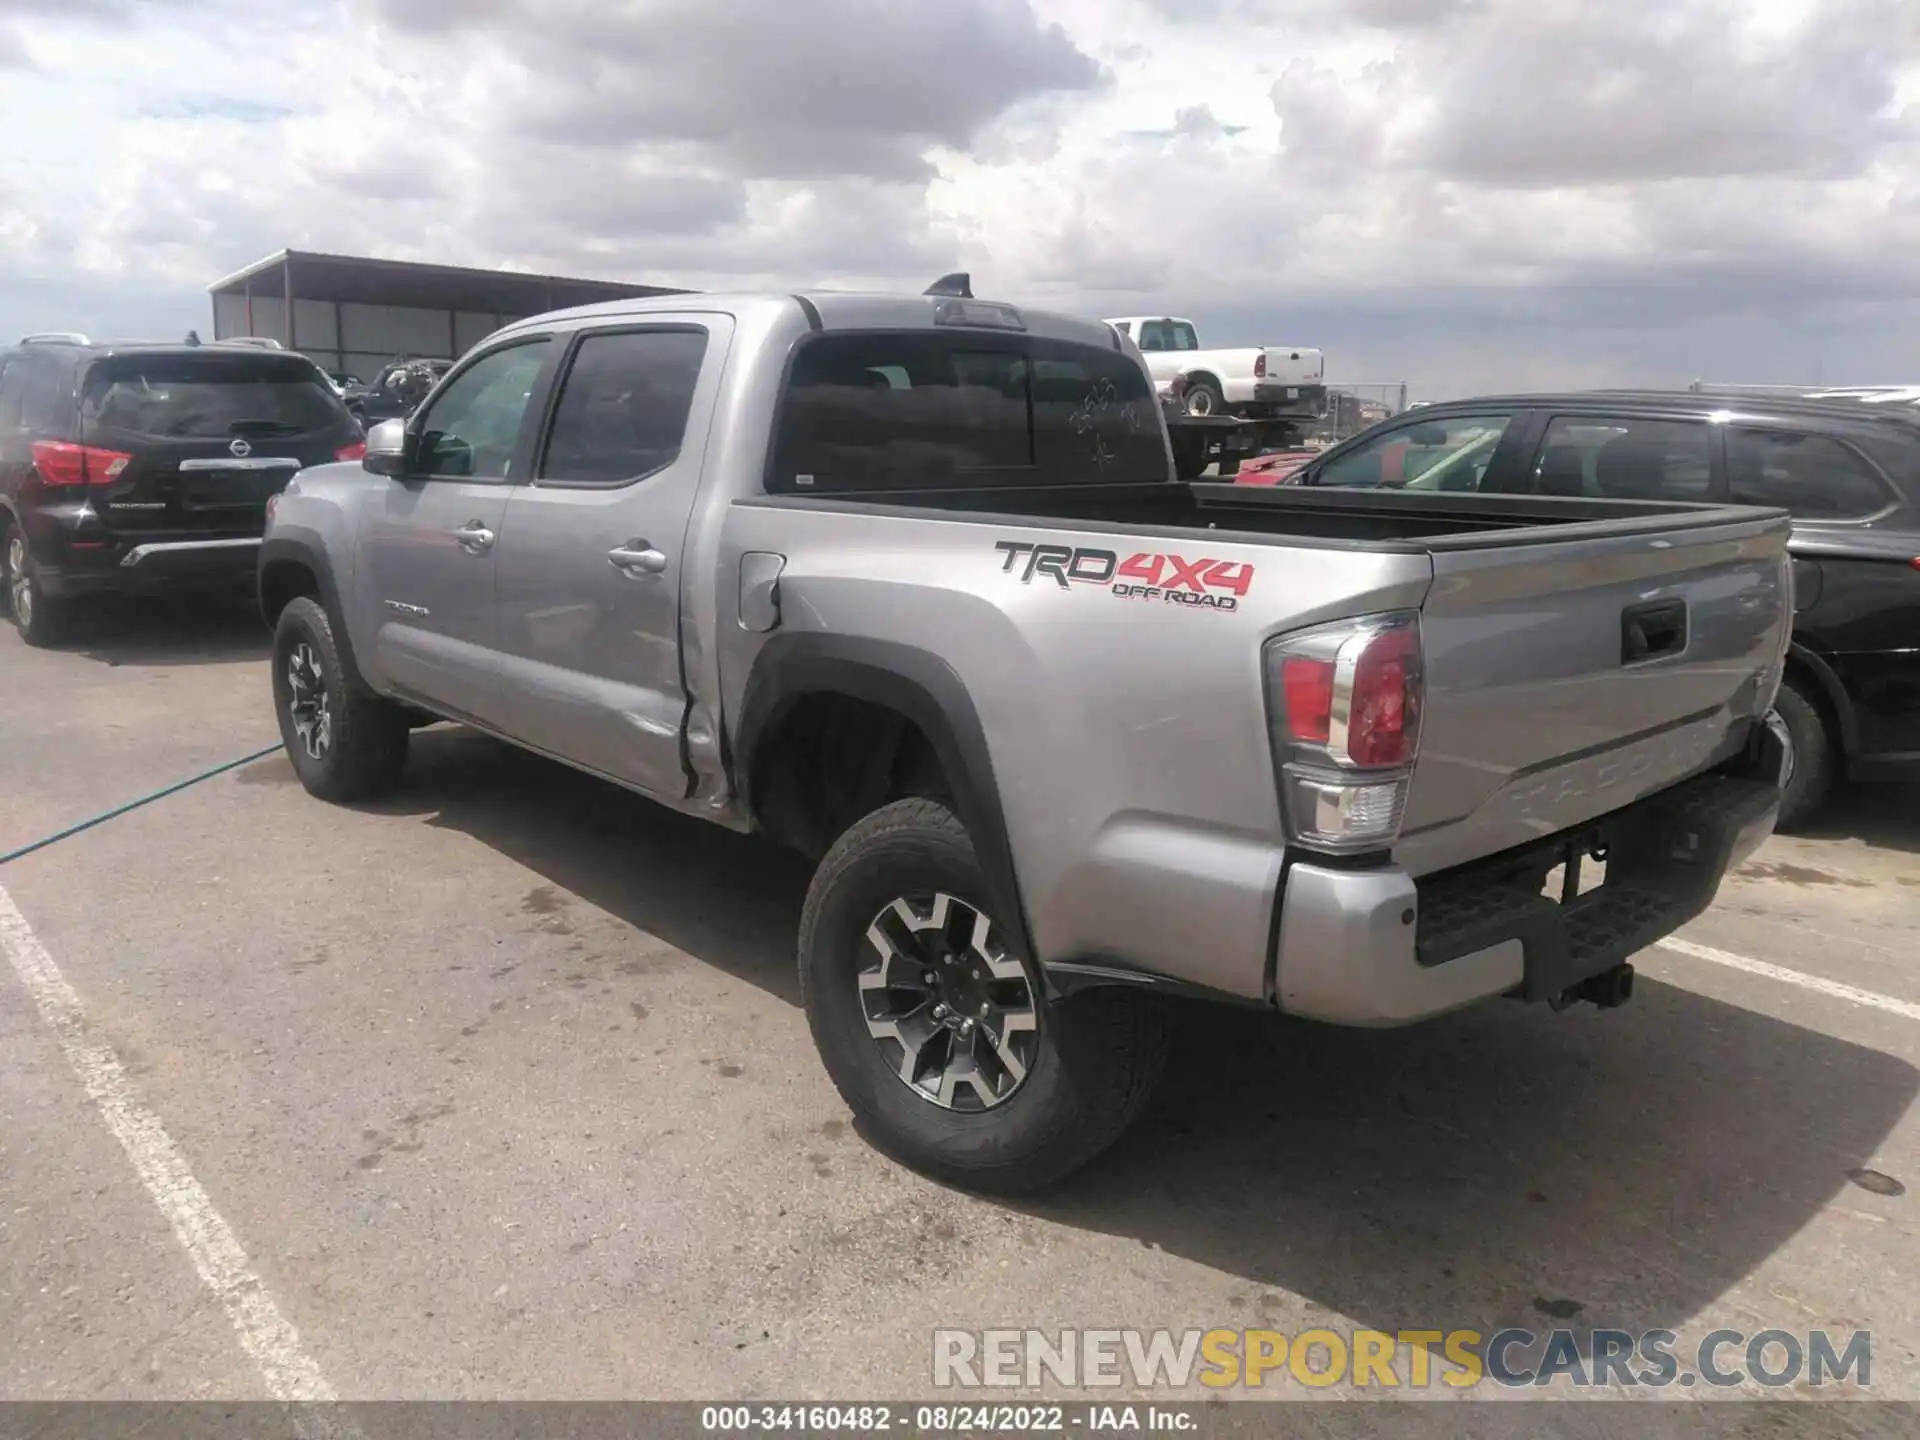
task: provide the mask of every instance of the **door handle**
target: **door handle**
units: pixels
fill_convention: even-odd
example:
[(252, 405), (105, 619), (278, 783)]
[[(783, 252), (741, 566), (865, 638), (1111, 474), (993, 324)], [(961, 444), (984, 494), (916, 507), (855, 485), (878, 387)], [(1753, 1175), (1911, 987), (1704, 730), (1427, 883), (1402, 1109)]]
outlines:
[(497, 538), (495, 532), (488, 528), (482, 522), (475, 520), (452, 532), (464, 549), (473, 554), (484, 554), (492, 548)]
[(644, 540), (634, 540), (608, 551), (608, 562), (630, 578), (639, 579), (660, 574), (667, 568), (667, 556)]

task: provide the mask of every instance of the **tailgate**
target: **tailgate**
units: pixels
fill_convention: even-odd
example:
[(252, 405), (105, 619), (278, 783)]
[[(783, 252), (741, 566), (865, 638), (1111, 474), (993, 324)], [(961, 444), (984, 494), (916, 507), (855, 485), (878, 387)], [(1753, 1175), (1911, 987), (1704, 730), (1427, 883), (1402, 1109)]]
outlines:
[(1302, 347), (1265, 347), (1263, 351), (1265, 359), (1265, 375), (1258, 377), (1271, 384), (1321, 383), (1324, 372), (1324, 359), (1322, 350)]
[(1420, 747), (1396, 858), (1413, 874), (1426, 874), (1578, 825), (1706, 769), (1741, 744), (1763, 694), (1770, 696), (1787, 643), (1792, 605), (1786, 516), (1725, 511), (1623, 534), (1610, 521), (1541, 539), (1466, 536), (1434, 546), (1434, 584), (1420, 617), (1427, 678)]

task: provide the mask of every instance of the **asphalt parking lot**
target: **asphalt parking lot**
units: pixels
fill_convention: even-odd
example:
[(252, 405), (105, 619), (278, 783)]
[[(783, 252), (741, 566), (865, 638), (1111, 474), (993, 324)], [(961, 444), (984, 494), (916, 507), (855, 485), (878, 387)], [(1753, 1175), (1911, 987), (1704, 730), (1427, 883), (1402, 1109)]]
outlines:
[[(1920, 1175), (1920, 794), (1886, 788), (1851, 793), (1814, 836), (1772, 841), (1676, 948), (1645, 953), (1636, 1000), (1616, 1013), (1496, 1004), (1412, 1031), (1358, 1035), (1211, 1011), (1187, 1015), (1169, 1081), (1144, 1125), (1061, 1191), (1020, 1203), (974, 1199), (906, 1173), (865, 1146), (814, 1057), (799, 1007), (790, 950), (807, 873), (799, 862), (465, 732), (417, 734), (406, 790), (389, 804), (339, 811), (310, 800), (275, 753), (0, 868), (0, 916), (16, 911), (0, 998), (0, 1398), (246, 1398), (307, 1378), (354, 1398), (927, 1396), (933, 1326), (1532, 1328), (1872, 1330), (1874, 1395), (1919, 1400)], [(30, 651), (0, 627), (0, 853), (274, 741), (262, 631), (244, 608), (105, 616), (62, 652)], [(212, 1273), (176, 1230), (223, 1219), (242, 1268)], [(193, 1180), (155, 1200), (171, 1154)], [(80, 1008), (48, 1011), (53, 971)], [(117, 1136), (112, 1115), (156, 1122)]]

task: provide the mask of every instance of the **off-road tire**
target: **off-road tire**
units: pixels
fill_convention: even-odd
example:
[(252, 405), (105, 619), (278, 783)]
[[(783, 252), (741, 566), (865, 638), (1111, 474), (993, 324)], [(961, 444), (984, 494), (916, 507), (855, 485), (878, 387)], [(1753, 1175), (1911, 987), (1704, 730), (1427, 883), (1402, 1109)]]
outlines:
[[(810, 885), (800, 925), (799, 968), (803, 1001), (817, 1049), (841, 1095), (876, 1146), (910, 1167), (964, 1188), (1000, 1194), (1036, 1190), (1060, 1180), (1113, 1144), (1145, 1107), (1164, 1068), (1173, 1020), (1161, 999), (1125, 989), (1101, 987), (1052, 1003), (1029, 965), (1040, 1040), (1023, 1082), (994, 1108), (969, 1113), (940, 1107), (905, 1084), (868, 1030), (857, 977), (871, 950), (866, 931), (878, 913), (897, 898), (945, 893), (990, 916), (987, 887), (970, 836), (952, 811), (934, 800), (915, 798), (892, 802), (853, 825), (829, 848)], [(1002, 942), (1012, 948), (997, 916)]]
[(1784, 724), (1792, 746), (1792, 770), (1783, 792), (1776, 828), (1782, 832), (1791, 832), (1811, 820), (1829, 797), (1835, 782), (1838, 763), (1834, 739), (1823, 711), (1816, 702), (1790, 681), (1782, 684), (1776, 696), (1775, 711)]
[[(315, 797), (339, 804), (378, 798), (398, 787), (408, 752), (409, 718), (405, 708), (352, 685), (342, 664), (331, 621), (324, 607), (316, 599), (301, 597), (290, 602), (280, 614), (275, 630), (272, 679), (275, 710), (286, 752), (304, 788)], [(329, 710), (330, 732), (324, 755), (313, 755), (297, 730), (292, 710), (294, 686), (290, 671), (303, 644), (317, 660)]]

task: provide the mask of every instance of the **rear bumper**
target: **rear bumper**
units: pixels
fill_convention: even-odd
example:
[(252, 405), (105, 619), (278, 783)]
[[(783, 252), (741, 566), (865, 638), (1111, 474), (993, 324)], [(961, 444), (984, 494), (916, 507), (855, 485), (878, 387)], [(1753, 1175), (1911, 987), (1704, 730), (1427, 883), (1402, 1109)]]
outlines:
[(1279, 414), (1295, 414), (1314, 417), (1324, 414), (1326, 401), (1325, 385), (1318, 383), (1300, 383), (1296, 384), (1272, 383), (1261, 381), (1252, 386), (1252, 404)]
[(243, 586), (254, 581), (261, 541), (258, 537), (224, 537), (220, 538), (142, 542), (119, 541), (97, 548), (71, 547), (53, 563), (41, 562), (41, 581), (49, 597), (64, 598), (107, 593), (146, 593), (165, 590)]
[[(1548, 1000), (1623, 962), (1707, 909), (1727, 871), (1750, 855), (1772, 832), (1779, 805), (1780, 743), (1765, 727), (1757, 724), (1741, 763), (1682, 783), (1573, 830), (1418, 880), (1396, 866), (1344, 869), (1299, 862), (1288, 868), (1275, 955), (1275, 993), (1281, 1010), (1344, 1025), (1383, 1027), (1415, 1022), (1496, 995)], [(1587, 856), (1598, 846), (1606, 856), (1606, 881), (1597, 889), (1564, 905), (1541, 895), (1548, 874), (1574, 850)]]

